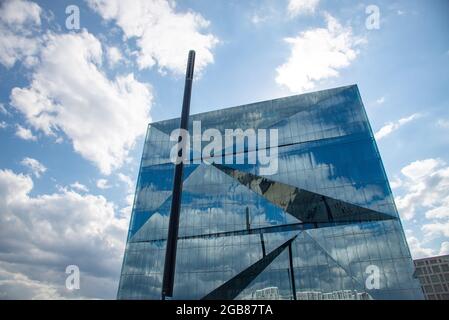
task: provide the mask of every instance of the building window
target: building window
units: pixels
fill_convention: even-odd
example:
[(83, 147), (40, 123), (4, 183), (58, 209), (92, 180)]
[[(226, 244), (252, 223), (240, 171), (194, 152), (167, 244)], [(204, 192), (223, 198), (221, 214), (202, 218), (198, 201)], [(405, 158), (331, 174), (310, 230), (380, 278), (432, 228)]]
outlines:
[(440, 269), (441, 268), (437, 265), (433, 266), (432, 265), (432, 270), (434, 273), (438, 273), (441, 272)]
[(435, 292), (442, 292), (443, 290), (442, 286), (441, 284), (437, 284), (435, 285), (434, 286)]

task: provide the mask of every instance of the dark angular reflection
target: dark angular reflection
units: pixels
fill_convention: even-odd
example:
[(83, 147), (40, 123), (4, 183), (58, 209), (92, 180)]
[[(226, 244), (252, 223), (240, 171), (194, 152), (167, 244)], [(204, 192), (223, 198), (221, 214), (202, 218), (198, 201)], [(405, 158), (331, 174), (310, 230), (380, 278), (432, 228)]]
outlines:
[(345, 222), (361, 222), (392, 219), (395, 218), (385, 214), (322, 195), (262, 177), (230, 168), (223, 165), (215, 164), (213, 165), (252, 190), (278, 206), (304, 223), (327, 223), (344, 221)]
[(246, 269), (241, 272), (225, 283), (205, 296), (202, 300), (218, 300), (220, 299), (231, 300), (238, 296), (240, 292), (248, 286), (258, 275), (264, 271), (266, 267), (284, 251), (291, 243), (297, 237), (295, 237), (287, 241), (267, 255)]

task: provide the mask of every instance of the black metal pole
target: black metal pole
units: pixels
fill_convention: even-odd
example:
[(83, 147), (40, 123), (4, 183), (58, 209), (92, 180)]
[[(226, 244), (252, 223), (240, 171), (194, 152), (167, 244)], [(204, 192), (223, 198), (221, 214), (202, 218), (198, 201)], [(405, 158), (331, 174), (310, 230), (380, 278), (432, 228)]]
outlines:
[(289, 258), (289, 263), (291, 279), (292, 289), (292, 296), (293, 300), (297, 300), (296, 292), (296, 288), (294, 272), (293, 266), (292, 251), (292, 246), (291, 241), (288, 246)]
[(260, 238), (262, 250), (263, 257), (267, 256), (266, 255), (265, 245), (264, 240), (263, 232), (260, 233)]
[[(180, 213), (183, 177), (183, 161), (179, 161), (175, 166), (172, 199), (166, 250), (162, 288), (162, 299), (173, 296), (174, 279), (176, 262), (176, 256)], [(186, 73), (184, 93), (181, 118), (180, 125), (180, 129), (188, 130), (188, 124), (190, 109), (190, 105), (195, 59), (195, 51), (191, 50), (189, 53)], [(186, 141), (182, 140), (182, 148), (178, 152), (178, 156), (183, 160), (185, 156), (181, 151), (185, 151)], [(178, 143), (181, 142), (181, 134), (178, 139)]]

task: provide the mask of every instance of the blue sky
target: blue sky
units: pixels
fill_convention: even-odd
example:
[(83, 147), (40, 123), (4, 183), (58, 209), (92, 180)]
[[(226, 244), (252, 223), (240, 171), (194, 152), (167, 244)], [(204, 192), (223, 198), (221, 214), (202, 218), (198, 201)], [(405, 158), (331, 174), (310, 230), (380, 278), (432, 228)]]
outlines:
[[(0, 298), (114, 298), (116, 289), (136, 177), (147, 123), (179, 116), (182, 101), (184, 64), (189, 48), (197, 50), (197, 78), (194, 84), (191, 112), (196, 113), (263, 100), (351, 84), (358, 84), (390, 180), (412, 253), (416, 257), (449, 253), (449, 3), (445, 1), (352, 1), (308, 0), (209, 1), (205, 0), (165, 1), (88, 1), (3, 1), (0, 5), (0, 203)], [(70, 264), (79, 265), (81, 272), (81, 290), (65, 290), (65, 267)], [(80, 11), (80, 29), (69, 30), (66, 25), (66, 7), (75, 4)], [(370, 9), (374, 5), (379, 14), (379, 28), (370, 28)]]

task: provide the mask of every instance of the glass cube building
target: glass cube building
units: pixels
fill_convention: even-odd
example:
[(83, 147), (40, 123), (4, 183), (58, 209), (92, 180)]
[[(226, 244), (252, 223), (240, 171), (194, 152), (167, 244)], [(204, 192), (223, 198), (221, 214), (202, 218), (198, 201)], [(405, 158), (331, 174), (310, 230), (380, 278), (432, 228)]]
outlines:
[[(270, 175), (263, 175), (261, 163), (228, 164), (224, 161), (211, 164), (201, 162), (201, 152), (192, 151), (192, 162), (184, 166), (183, 187), (173, 299), (423, 299), (422, 289), (414, 274), (414, 266), (379, 153), (356, 85), (255, 103), (190, 116), (190, 133), (194, 121), (201, 121), (202, 131), (213, 127), (223, 133), (227, 129), (278, 129), (278, 171)], [(175, 166), (170, 159), (170, 151), (176, 142), (170, 141), (170, 133), (179, 127), (180, 119), (173, 119), (149, 124), (143, 152), (118, 291), (118, 299), (160, 299)], [(223, 149), (222, 156), (235, 157), (238, 153), (235, 148)], [(246, 159), (253, 150), (247, 142), (243, 150)]]

